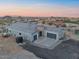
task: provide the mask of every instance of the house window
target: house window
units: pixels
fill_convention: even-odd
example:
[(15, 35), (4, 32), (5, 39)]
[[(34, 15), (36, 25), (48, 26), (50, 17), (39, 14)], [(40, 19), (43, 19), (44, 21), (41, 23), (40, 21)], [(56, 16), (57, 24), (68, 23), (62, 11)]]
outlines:
[(8, 33), (11, 34), (11, 30), (8, 30)]
[(18, 34), (21, 35), (21, 33)]
[(51, 33), (47, 33), (47, 37), (52, 39), (56, 39), (56, 34)]
[(75, 34), (79, 35), (79, 30), (75, 30)]
[(33, 39), (34, 37), (33, 42), (36, 40), (37, 40), (37, 35), (34, 35)]
[(58, 40), (63, 40), (65, 38), (63, 37), (62, 37)]

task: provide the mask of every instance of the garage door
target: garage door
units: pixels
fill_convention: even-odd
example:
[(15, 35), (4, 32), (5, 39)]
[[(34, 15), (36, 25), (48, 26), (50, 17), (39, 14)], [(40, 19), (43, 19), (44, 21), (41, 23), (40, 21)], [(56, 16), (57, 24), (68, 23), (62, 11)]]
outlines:
[(47, 37), (52, 39), (56, 39), (56, 34), (51, 33), (47, 33)]

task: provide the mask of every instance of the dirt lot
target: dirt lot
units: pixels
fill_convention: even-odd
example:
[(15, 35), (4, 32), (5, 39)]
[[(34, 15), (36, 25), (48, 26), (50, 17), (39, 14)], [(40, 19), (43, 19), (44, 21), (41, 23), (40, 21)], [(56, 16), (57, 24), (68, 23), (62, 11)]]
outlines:
[[(14, 37), (7, 37), (7, 38), (3, 37), (0, 36), (0, 55), (2, 51), (2, 53), (5, 53), (5, 54), (10, 54), (10, 53), (17, 53), (18, 51), (23, 50), (21, 49), (22, 48), (17, 46), (17, 44), (16, 45), (15, 38)], [(17, 48), (18, 47), (18, 48)]]
[(0, 59), (38, 59), (33, 53), (29, 52), (28, 51), (23, 49), (19, 46), (16, 44), (15, 39), (14, 37), (9, 37), (5, 38), (0, 36)]

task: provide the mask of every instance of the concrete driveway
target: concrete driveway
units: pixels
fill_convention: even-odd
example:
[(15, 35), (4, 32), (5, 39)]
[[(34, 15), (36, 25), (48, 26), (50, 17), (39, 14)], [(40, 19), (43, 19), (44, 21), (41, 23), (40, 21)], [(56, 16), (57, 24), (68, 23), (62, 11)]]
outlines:
[(24, 48), (24, 49), (34, 53), (35, 55), (41, 58), (46, 59), (79, 59), (79, 42), (78, 42), (71, 40), (66, 41), (62, 42), (62, 43), (52, 50), (47, 49), (34, 46), (30, 44), (27, 44), (21, 46)]

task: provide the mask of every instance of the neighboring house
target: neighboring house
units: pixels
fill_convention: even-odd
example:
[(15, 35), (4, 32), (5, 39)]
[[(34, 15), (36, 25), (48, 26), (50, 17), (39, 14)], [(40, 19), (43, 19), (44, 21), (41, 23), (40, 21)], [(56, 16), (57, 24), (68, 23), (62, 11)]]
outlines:
[[(51, 27), (51, 26), (38, 25), (36, 22), (27, 22), (27, 23), (22, 23), (22, 22), (20, 23), (20, 22), (17, 22), (17, 23), (12, 24), (11, 25), (6, 27), (8, 29), (8, 33), (16, 37), (19, 36), (19, 34), (21, 34), (21, 36), (23, 37), (24, 41), (28, 40), (32, 42), (35, 42), (35, 41), (45, 41), (46, 40), (51, 42), (51, 45), (53, 42), (56, 42), (59, 41), (59, 40), (64, 39), (64, 30), (62, 28)], [(43, 37), (43, 39), (40, 39), (41, 37)], [(52, 40), (50, 41), (50, 40)], [(51, 41), (52, 41), (52, 42)], [(49, 44), (50, 44), (50, 43)]]
[(79, 25), (77, 24), (69, 23), (65, 23), (67, 27), (78, 27)]

